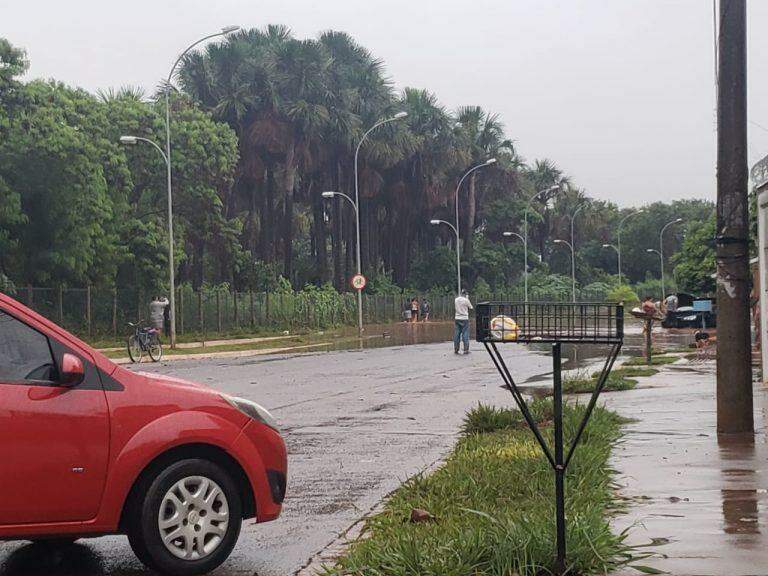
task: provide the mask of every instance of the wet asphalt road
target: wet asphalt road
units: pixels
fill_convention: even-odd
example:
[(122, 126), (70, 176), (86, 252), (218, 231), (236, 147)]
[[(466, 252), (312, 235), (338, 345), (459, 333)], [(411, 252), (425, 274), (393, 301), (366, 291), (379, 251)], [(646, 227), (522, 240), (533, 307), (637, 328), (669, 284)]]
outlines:
[[(291, 576), (408, 477), (438, 461), (453, 447), (464, 412), (479, 401), (511, 405), (509, 393), (500, 387), (501, 381), (484, 350), (476, 348), (470, 356), (454, 356), (451, 343), (443, 343), (300, 355), (179, 361), (160, 365), (147, 365), (142, 368), (204, 383), (221, 391), (259, 401), (281, 420), (289, 452), (289, 488), (281, 519), (265, 524), (246, 523), (233, 554), (224, 565), (212, 574), (221, 575)], [(24, 542), (0, 543), (0, 576), (102, 576), (149, 574), (132, 554), (125, 537), (115, 536), (86, 540), (61, 552), (50, 552)], [(549, 356), (530, 352), (519, 346), (508, 346), (504, 353), (518, 382), (551, 371)]]

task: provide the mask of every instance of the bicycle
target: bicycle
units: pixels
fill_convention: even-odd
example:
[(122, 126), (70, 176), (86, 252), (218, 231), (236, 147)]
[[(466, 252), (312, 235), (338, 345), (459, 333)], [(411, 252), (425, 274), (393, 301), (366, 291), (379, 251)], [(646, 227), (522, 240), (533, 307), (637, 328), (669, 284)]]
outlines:
[(128, 339), (127, 344), (128, 354), (131, 361), (135, 363), (140, 363), (145, 351), (154, 363), (161, 360), (163, 356), (163, 347), (157, 329), (146, 327), (143, 328), (136, 324), (128, 322), (128, 326), (134, 329), (134, 333)]

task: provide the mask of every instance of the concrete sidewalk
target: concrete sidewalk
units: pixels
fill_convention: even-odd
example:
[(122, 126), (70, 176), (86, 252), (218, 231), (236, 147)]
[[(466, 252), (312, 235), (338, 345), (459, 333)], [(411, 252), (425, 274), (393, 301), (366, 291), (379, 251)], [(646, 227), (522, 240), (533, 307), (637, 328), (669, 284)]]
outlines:
[[(617, 516), (614, 525), (617, 532), (631, 525), (629, 544), (645, 544), (654, 540), (661, 545), (644, 549), (656, 552), (661, 556), (639, 562), (675, 575), (751, 576), (768, 574), (768, 448), (765, 431), (766, 389), (757, 383), (755, 389), (755, 425), (758, 432), (753, 438), (718, 438), (716, 430), (715, 375), (713, 361), (702, 363), (676, 364), (665, 368), (655, 376), (641, 379), (638, 389), (602, 395), (608, 406), (637, 421), (627, 425), (625, 438), (614, 450), (613, 463), (618, 471), (622, 495), (630, 498), (628, 514)], [(620, 575), (639, 574), (633, 570), (624, 570)]]

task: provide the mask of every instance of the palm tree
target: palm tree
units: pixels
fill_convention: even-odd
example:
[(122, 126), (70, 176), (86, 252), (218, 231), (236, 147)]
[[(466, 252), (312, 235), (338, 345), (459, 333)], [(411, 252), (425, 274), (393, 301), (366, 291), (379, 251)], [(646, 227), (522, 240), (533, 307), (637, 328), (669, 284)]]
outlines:
[[(458, 109), (457, 114), (457, 124), (463, 141), (468, 150), (471, 160), (464, 170), (498, 156), (505, 150), (514, 155), (514, 147), (511, 141), (505, 138), (503, 126), (497, 114), (486, 113), (480, 106), (465, 106)], [(469, 177), (467, 200), (459, 205), (465, 206), (465, 226), (462, 234), (465, 240), (464, 255), (465, 259), (471, 260), (473, 255), (473, 240), (478, 204), (478, 179), (486, 178), (488, 172), (496, 168), (481, 172), (475, 172)]]

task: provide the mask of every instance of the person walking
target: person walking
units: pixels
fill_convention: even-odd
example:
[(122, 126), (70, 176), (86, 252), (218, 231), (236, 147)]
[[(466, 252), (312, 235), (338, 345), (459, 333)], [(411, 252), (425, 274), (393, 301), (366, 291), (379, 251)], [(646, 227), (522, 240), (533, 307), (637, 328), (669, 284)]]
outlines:
[(428, 322), (431, 310), (431, 306), (428, 300), (424, 298), (421, 305), (421, 318), (422, 322)]
[(464, 354), (469, 354), (469, 310), (473, 309), (466, 290), (462, 290), (460, 295), (455, 298), (455, 326), (453, 342), (454, 342), (454, 353), (459, 355), (460, 342), (463, 342)]
[(162, 298), (158, 296), (154, 296), (149, 306), (149, 319), (151, 328), (155, 329), (162, 333), (164, 328), (164, 321), (166, 308), (169, 306), (169, 300), (166, 298)]

